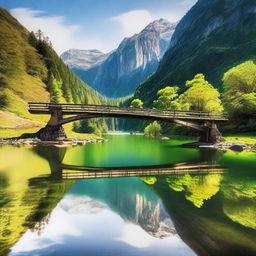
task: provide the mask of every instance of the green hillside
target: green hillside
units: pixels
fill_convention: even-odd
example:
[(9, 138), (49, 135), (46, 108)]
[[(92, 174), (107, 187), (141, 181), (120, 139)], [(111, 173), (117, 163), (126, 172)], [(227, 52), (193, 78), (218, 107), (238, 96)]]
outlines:
[[(36, 34), (30, 33), (14, 18), (6, 10), (1, 8), (0, 11), (0, 124), (1, 128), (29, 128), (43, 125), (48, 120), (49, 116), (38, 116), (29, 114), (27, 102), (50, 102), (96, 104), (104, 103), (104, 98), (102, 97), (79, 79), (61, 60), (51, 46), (50, 42), (40, 33)], [(86, 132), (96, 132), (100, 133), (106, 126), (104, 121), (90, 120), (84, 123), (82, 128), (79, 122), (74, 125), (76, 129), (82, 130)]]
[(256, 21), (255, 8), (255, 0), (249, 0), (238, 1), (228, 0), (213, 0), (209, 1), (203, 0), (199, 0), (195, 5), (184, 17), (178, 25), (174, 34), (169, 50), (165, 55), (156, 73), (138, 87), (135, 93), (135, 98), (142, 99), (146, 106), (150, 106), (157, 95), (157, 91), (167, 86), (172, 86), (177, 85), (183, 89), (186, 81), (192, 79), (197, 73), (203, 73), (208, 81), (221, 91), (223, 91), (222, 79), (224, 74), (231, 68), (248, 60), (252, 60), (256, 59), (256, 29), (255, 25)]

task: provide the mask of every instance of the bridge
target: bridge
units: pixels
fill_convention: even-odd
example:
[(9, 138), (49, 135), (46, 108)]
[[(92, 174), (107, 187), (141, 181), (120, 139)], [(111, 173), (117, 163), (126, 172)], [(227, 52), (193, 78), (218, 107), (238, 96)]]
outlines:
[(180, 124), (181, 125), (186, 126), (199, 131), (201, 134), (200, 142), (215, 143), (223, 141), (221, 134), (216, 126), (216, 122), (228, 120), (227, 114), (218, 112), (192, 111), (167, 110), (161, 109), (137, 108), (100, 105), (70, 104), (40, 103), (29, 103), (29, 112), (33, 114), (47, 114), (51, 115), (50, 119), (46, 127), (40, 130), (37, 135), (40, 140), (55, 140), (66, 136), (62, 125), (71, 122), (84, 119), (95, 118), (128, 118), (133, 119), (154, 120)]
[(51, 170), (51, 174), (39, 177), (33, 178), (30, 180), (30, 184), (39, 183), (48, 180), (73, 180), (86, 179), (109, 178), (132, 177), (146, 177), (170, 175), (181, 175), (190, 174), (194, 175), (199, 174), (203, 175), (212, 174), (220, 174), (224, 173), (228, 171), (224, 166), (217, 164), (210, 164), (206, 163), (195, 163), (191, 164), (187, 163), (181, 163), (170, 165), (143, 166), (114, 167), (92, 167), (82, 166), (68, 165), (60, 163), (58, 164), (58, 168)]

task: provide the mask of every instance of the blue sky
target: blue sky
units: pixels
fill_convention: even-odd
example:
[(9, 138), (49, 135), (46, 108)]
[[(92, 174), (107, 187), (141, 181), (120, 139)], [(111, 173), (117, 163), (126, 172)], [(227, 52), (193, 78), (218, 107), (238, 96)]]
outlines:
[(149, 23), (155, 19), (164, 18), (170, 21), (177, 21), (195, 4), (196, 0), (0, 0), (0, 6), (7, 9), (26, 27), (30, 30), (36, 30), (40, 28), (51, 40), (55, 49), (59, 54), (71, 48), (86, 49), (98, 49), (104, 52), (110, 51), (116, 48), (124, 37), (127, 37), (139, 32)]

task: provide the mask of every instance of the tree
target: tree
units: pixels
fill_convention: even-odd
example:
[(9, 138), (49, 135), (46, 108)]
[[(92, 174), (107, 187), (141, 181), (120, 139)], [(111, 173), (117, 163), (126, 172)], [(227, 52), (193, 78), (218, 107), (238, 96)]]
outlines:
[(1, 92), (0, 90), (0, 109), (6, 107), (8, 104), (8, 100), (7, 95), (3, 94), (2, 90)]
[(179, 103), (183, 106), (185, 106), (191, 110), (200, 111), (219, 111), (219, 112), (223, 111), (223, 107), (220, 99), (220, 95), (219, 91), (212, 86), (209, 82), (205, 80), (205, 76), (202, 74), (198, 74), (191, 80), (186, 82), (186, 87), (188, 88), (179, 98)]
[(223, 78), (224, 88), (224, 104), (228, 112), (232, 115), (250, 115), (256, 112), (256, 64), (252, 61), (247, 61), (231, 69), (225, 73)]
[(36, 48), (38, 41), (33, 31), (29, 33), (28, 40), (29, 44), (33, 46), (35, 48)]
[(153, 103), (156, 108), (163, 109), (178, 109), (179, 107), (179, 103), (175, 100), (178, 96), (178, 93), (179, 87), (176, 86), (172, 87), (168, 86), (158, 91), (157, 96), (158, 94), (158, 99), (153, 102)]
[(8, 86), (8, 82), (5, 76), (1, 74), (0, 75), (0, 90), (4, 88), (7, 88)]
[(55, 103), (59, 103), (61, 102), (62, 94), (61, 85), (62, 87), (62, 81), (57, 81), (59, 80), (55, 79), (53, 75), (50, 75), (49, 84), (50, 96), (51, 94), (51, 100)]
[(39, 28), (35, 34), (36, 37), (39, 41), (43, 41), (43, 37), (44, 37), (43, 33)]
[(143, 108), (143, 102), (139, 99), (133, 99), (133, 100), (130, 105), (130, 107), (137, 108)]
[(161, 133), (161, 125), (157, 123), (159, 122), (155, 121), (154, 122), (148, 125), (144, 130), (144, 134), (146, 137), (155, 138), (159, 137)]

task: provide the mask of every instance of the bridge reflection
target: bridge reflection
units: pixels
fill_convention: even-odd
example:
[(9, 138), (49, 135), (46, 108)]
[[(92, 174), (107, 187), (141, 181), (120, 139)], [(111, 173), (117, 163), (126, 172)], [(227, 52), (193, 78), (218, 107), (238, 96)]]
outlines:
[(216, 163), (221, 155), (222, 155), (220, 151), (212, 152), (209, 153), (206, 149), (200, 152), (200, 158), (193, 161), (181, 163), (160, 165), (142, 166), (95, 167), (89, 166), (70, 165), (62, 163), (66, 153), (66, 148), (60, 148), (54, 147), (49, 150), (50, 148), (38, 146), (33, 150), (48, 161), (51, 171), (49, 175), (40, 177), (33, 178), (31, 182), (47, 180), (64, 180), (68, 179), (72, 180), (83, 179), (108, 178), (129, 177), (159, 176), (164, 175), (173, 175), (196, 174), (223, 173), (228, 170), (223, 166)]
[(193, 164), (181, 163), (183, 164), (179, 164), (168, 166), (165, 165), (161, 166), (145, 166), (123, 167), (94, 168), (84, 166), (62, 165), (62, 179), (80, 179), (103, 178), (128, 177), (137, 177), (150, 176), (171, 175), (173, 174), (178, 175), (191, 174), (218, 173), (222, 173), (226, 171), (225, 167), (218, 165), (210, 165), (205, 163)]

